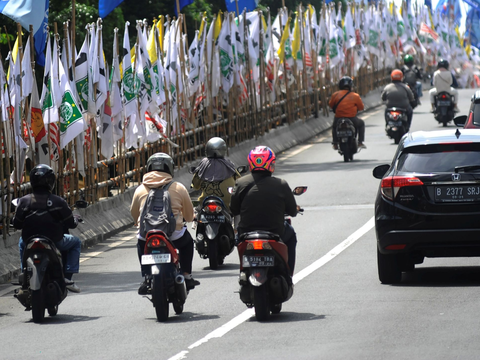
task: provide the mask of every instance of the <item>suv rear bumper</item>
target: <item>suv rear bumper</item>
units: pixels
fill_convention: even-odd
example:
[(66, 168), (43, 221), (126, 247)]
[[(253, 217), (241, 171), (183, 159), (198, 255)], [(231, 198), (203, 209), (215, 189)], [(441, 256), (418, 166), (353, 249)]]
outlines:
[[(377, 233), (378, 250), (383, 254), (392, 254), (418, 252), (427, 257), (459, 257), (480, 256), (480, 229), (441, 229), (437, 230), (434, 229), (430, 230), (396, 230), (388, 231), (380, 235)], [(397, 245), (395, 250), (386, 249), (388, 246)], [(398, 245), (405, 245), (404, 249), (399, 249)]]

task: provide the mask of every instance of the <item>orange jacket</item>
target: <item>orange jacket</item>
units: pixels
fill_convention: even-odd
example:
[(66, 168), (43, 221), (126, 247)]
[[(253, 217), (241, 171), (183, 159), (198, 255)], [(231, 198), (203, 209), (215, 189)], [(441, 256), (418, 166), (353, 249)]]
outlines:
[[(358, 111), (364, 110), (364, 105), (359, 95), (355, 92), (351, 92), (341, 101), (336, 110), (335, 117), (338, 118), (345, 117), (350, 118), (356, 116)], [(348, 90), (341, 90), (334, 93), (331, 97), (329, 103), (329, 107), (333, 109), (334, 105), (346, 94)]]

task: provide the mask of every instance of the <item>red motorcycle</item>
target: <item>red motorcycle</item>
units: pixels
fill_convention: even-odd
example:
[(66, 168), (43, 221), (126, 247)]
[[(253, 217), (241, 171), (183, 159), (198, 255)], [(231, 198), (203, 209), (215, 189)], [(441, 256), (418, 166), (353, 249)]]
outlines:
[(151, 265), (151, 274), (146, 276), (146, 280), (149, 287), (148, 293), (153, 297), (150, 300), (155, 308), (157, 319), (162, 322), (166, 321), (169, 316), (169, 303), (172, 303), (174, 310), (176, 314), (181, 314), (187, 297), (187, 293), (185, 279), (180, 270), (179, 256), (177, 250), (172, 244), (165, 233), (159, 230), (151, 230), (147, 234), (144, 254), (141, 259), (141, 265)]
[[(240, 259), (240, 274), (239, 278), (240, 290), (240, 298), (249, 308), (254, 307), (256, 317), (258, 321), (264, 321), (268, 319), (271, 313), (278, 314), (282, 308), (282, 303), (288, 301), (293, 294), (293, 284), (290, 269), (288, 265), (288, 250), (286, 245), (282, 241), (279, 235), (265, 231), (254, 231), (243, 234), (237, 247)], [(296, 187), (293, 191), (294, 195), (302, 195), (307, 189), (306, 185), (303, 187)], [(291, 223), (291, 219), (286, 217), (286, 222)], [(303, 209), (299, 208), (298, 212), (303, 212)]]

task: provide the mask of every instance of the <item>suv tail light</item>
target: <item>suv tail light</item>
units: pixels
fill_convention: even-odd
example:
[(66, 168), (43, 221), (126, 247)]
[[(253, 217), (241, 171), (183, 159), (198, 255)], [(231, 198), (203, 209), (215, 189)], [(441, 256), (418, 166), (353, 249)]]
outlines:
[(400, 188), (408, 186), (422, 186), (423, 182), (416, 177), (404, 176), (391, 176), (384, 178), (381, 182), (381, 192), (387, 199), (393, 200), (396, 196)]

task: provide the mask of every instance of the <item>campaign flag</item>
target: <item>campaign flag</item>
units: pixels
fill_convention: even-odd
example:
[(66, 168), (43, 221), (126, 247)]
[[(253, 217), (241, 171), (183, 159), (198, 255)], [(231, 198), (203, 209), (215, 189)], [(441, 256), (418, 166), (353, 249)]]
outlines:
[[(195, 1), (193, 0), (179, 0), (180, 12), (182, 8), (191, 4)], [(175, 14), (178, 18), (177, 2), (175, 2)]]
[[(247, 12), (252, 11), (256, 8), (258, 4), (258, 0), (238, 0), (238, 8), (241, 14), (245, 8)], [(228, 12), (232, 12), (237, 13), (236, 0), (225, 0), (226, 5)]]
[(436, 41), (438, 39), (439, 35), (432, 29), (423, 22), (422, 22), (420, 26), (419, 34), (420, 33), (424, 35), (428, 35), (432, 37), (432, 39)]
[(20, 23), (25, 29), (29, 30), (29, 25), (33, 26), (35, 52), (37, 56), (37, 63), (41, 66), (45, 66), (45, 58), (43, 53), (45, 49), (46, 41), (48, 33), (47, 27), (48, 25), (48, 20), (49, 0), (2, 0), (0, 3), (0, 13)]
[(125, 0), (99, 0), (99, 14), (101, 18), (104, 18), (118, 6)]

